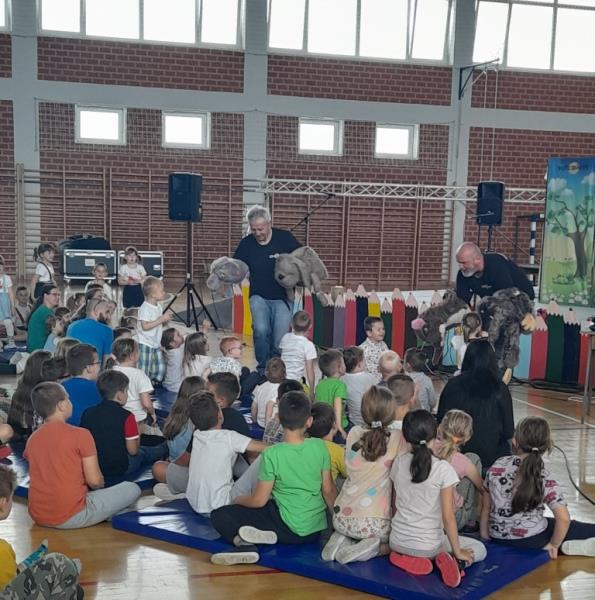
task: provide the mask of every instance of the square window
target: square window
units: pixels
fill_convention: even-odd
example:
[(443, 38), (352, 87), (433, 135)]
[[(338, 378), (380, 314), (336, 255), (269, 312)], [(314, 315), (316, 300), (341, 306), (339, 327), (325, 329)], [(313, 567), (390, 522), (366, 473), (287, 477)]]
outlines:
[(165, 2), (161, 0), (143, 0), (143, 40), (160, 41), (190, 44), (194, 44), (196, 40), (196, 18), (195, 11), (196, 5), (195, 0), (169, 0)]
[(554, 68), (558, 70), (589, 72), (595, 72), (595, 39), (592, 34), (595, 27), (595, 11), (564, 9), (559, 7), (557, 17), (556, 34), (554, 60)]
[(216, 44), (237, 45), (238, 41), (238, 0), (202, 0), (201, 5), (201, 42)]
[(303, 50), (303, 44), (304, 25), (305, 15), (305, 0), (271, 0), (270, 6), (269, 33), (268, 45), (272, 48), (279, 48), (297, 50)]
[(418, 137), (418, 127), (415, 125), (402, 125), (380, 124), (376, 126), (375, 157), (382, 158), (390, 158), (413, 159), (417, 159)]
[(346, 55), (351, 56), (355, 55), (356, 39), (357, 0), (309, 0), (308, 11), (308, 51), (313, 53)]
[(552, 31), (553, 8), (542, 6), (536, 6), (513, 4), (511, 10), (508, 44), (507, 66), (514, 67), (542, 69), (550, 69), (550, 54)]
[(210, 117), (208, 113), (164, 113), (162, 115), (162, 146), (167, 147), (190, 148), (202, 148), (207, 149), (210, 145)]
[(126, 109), (113, 109), (89, 107), (77, 107), (75, 113), (75, 141), (78, 143), (91, 143), (125, 145), (126, 141), (125, 125), (126, 113)]
[(342, 154), (342, 121), (300, 119), (299, 124), (299, 133), (298, 152), (304, 154), (338, 155)]
[(86, 34), (90, 36), (119, 38), (124, 39), (139, 39), (140, 18), (139, 14), (139, 0), (86, 0), (85, 10)]
[(45, 31), (51, 31), (72, 32), (76, 33), (80, 32), (80, 0), (42, 0), (40, 5), (41, 15), (41, 29)]
[(406, 57), (408, 0), (361, 0), (360, 35), (360, 47), (359, 52), (360, 56), (394, 59), (402, 59)]

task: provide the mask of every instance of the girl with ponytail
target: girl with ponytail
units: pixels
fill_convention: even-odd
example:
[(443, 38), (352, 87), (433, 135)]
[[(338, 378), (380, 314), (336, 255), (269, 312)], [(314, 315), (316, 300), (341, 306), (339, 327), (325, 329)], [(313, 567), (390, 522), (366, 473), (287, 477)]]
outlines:
[(483, 560), (486, 555), (485, 545), (471, 538), (459, 537), (453, 506), (454, 489), (459, 479), (454, 469), (449, 463), (434, 456), (433, 449), (437, 432), (437, 424), (430, 412), (423, 410), (409, 411), (403, 421), (403, 436), (410, 446), (410, 452), (398, 457), (392, 465), (391, 476), (394, 485), (396, 512), (392, 520), (392, 528), (390, 536), (390, 563), (414, 575), (427, 575), (433, 570), (433, 558), (445, 584), (450, 587), (458, 587), (464, 565)]
[(340, 493), (335, 502), (333, 524), (335, 530), (322, 551), (322, 560), (336, 560), (343, 564), (358, 561), (364, 561), (389, 552), (388, 542), (391, 524), (392, 492), (390, 482), (390, 469), (400, 447), (401, 431), (388, 429), (394, 419), (398, 405), (389, 389), (373, 385), (362, 396), (361, 413), (365, 426), (356, 425), (349, 432), (347, 437), (345, 461), (347, 476)]
[[(552, 559), (557, 558), (558, 552), (572, 555), (595, 556), (595, 524), (571, 521), (560, 486), (550, 475), (544, 464), (543, 455), (550, 452), (553, 446), (547, 421), (539, 417), (527, 417), (517, 424), (513, 439), (514, 456), (508, 456), (498, 459), (488, 471), (485, 481), (487, 491), (481, 513), (480, 530), (482, 538), (487, 538), (516, 547), (547, 550)], [(552, 510), (554, 518), (544, 517), (545, 504)]]

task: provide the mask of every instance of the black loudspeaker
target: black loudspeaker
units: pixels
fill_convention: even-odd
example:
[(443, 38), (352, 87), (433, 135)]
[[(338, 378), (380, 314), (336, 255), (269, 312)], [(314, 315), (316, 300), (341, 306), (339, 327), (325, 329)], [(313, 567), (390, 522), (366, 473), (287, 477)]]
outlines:
[(175, 221), (198, 222), (202, 221), (201, 193), (202, 189), (202, 175), (191, 173), (170, 173), (168, 177), (168, 198), (169, 216), (170, 220)]
[(476, 220), (478, 225), (484, 225), (499, 226), (502, 222), (502, 215), (505, 191), (505, 183), (494, 181), (479, 182), (477, 193), (477, 203)]

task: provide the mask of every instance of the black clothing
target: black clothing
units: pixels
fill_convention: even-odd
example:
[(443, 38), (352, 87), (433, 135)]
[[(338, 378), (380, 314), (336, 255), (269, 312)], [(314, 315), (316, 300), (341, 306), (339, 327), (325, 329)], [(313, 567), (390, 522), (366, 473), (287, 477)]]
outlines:
[(115, 401), (103, 401), (99, 404), (86, 409), (81, 418), (81, 427), (88, 429), (92, 435), (96, 446), (99, 465), (104, 476), (116, 476), (125, 474), (129, 466), (129, 458), (126, 446), (125, 423), (131, 413)]
[(535, 299), (532, 285), (528, 278), (516, 264), (501, 254), (495, 253), (483, 254), (484, 260), (484, 271), (478, 276), (465, 277), (459, 270), (456, 282), (456, 292), (458, 297), (468, 304), (474, 294), (482, 298), (490, 295), (499, 290), (515, 287), (527, 294), (531, 300)]
[(250, 272), (250, 296), (257, 295), (269, 300), (286, 299), (286, 290), (278, 284), (274, 277), (274, 271), (276, 255), (283, 253), (290, 253), (301, 246), (291, 232), (282, 229), (272, 228), (272, 236), (269, 244), (263, 245), (259, 244), (253, 235), (248, 235), (241, 240), (234, 254), (233, 258), (241, 260), (248, 265)]
[(437, 415), (439, 423), (448, 410), (455, 409), (463, 410), (473, 418), (473, 434), (469, 442), (460, 449), (462, 453), (472, 452), (480, 457), (483, 471), (488, 469), (498, 458), (509, 455), (511, 451), (509, 440), (514, 436), (514, 426), (512, 400), (508, 387), (500, 380), (494, 394), (489, 399), (480, 399), (472, 396), (470, 392), (470, 374), (464, 372), (460, 375), (453, 377), (445, 386), (440, 397)]

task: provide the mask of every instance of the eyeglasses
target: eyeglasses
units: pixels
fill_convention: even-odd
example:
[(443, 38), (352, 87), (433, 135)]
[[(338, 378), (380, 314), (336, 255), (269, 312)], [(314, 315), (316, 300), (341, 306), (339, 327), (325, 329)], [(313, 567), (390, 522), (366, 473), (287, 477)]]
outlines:
[(60, 292), (52, 292), (47, 295), (56, 296), (60, 296)]

